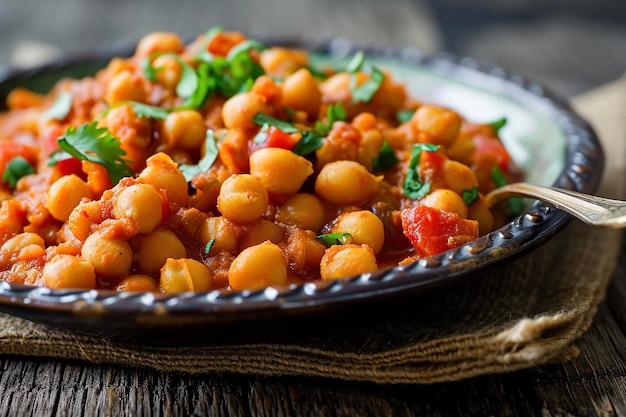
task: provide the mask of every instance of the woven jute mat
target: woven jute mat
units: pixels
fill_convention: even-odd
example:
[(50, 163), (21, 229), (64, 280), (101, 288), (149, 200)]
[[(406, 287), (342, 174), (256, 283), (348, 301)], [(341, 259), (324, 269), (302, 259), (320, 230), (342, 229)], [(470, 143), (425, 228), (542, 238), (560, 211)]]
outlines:
[[(484, 275), (468, 283), (380, 312), (375, 320), (335, 329), (329, 319), (328, 331), (279, 343), (246, 343), (193, 347), (146, 346), (115, 341), (53, 328), (7, 315), (0, 315), (0, 354), (82, 360), (88, 362), (196, 373), (219, 372), (265, 375), (304, 375), (386, 383), (427, 383), (456, 380), (489, 373), (501, 373), (551, 362), (572, 359), (578, 352), (574, 342), (590, 326), (616, 264), (623, 233), (590, 227), (574, 221), (570, 226), (542, 247), (520, 259), (487, 271)], [(607, 152), (607, 166), (604, 183), (597, 194), (617, 198), (625, 198), (626, 166), (626, 78), (575, 99), (574, 105), (595, 127)]]

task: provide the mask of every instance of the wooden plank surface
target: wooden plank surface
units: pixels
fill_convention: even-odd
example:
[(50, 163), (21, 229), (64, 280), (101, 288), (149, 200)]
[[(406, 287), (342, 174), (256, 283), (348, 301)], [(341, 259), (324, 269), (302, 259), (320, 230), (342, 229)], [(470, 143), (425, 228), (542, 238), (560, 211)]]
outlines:
[[(598, 416), (626, 415), (626, 247), (622, 248), (620, 266), (591, 330), (578, 342), (582, 354), (572, 361), (503, 375), (486, 376), (460, 382), (423, 386), (405, 385), (393, 386), (309, 378), (252, 377), (226, 374), (191, 375), (90, 365), (75, 362), (9, 357), (0, 357), (0, 416), (24, 415), (29, 416), (127, 415), (150, 416), (227, 415), (260, 416), (317, 416), (422, 415), (445, 416), (498, 415), (561, 416), (565, 415)], [(626, 68), (626, 19), (617, 5), (610, 21), (604, 16), (587, 16), (586, 8), (576, 15), (555, 12), (519, 19), (522, 2), (516, 2), (513, 10), (498, 11), (495, 21), (462, 18), (455, 14), (455, 0), (432, 4), (425, 1), (323, 0), (314, 2), (279, 0), (260, 2), (242, 0), (208, 3), (197, 1), (147, 1), (61, 0), (50, 3), (36, 0), (0, 0), (0, 66), (8, 64), (24, 40), (51, 46), (61, 52), (75, 52), (102, 43), (128, 41), (156, 28), (191, 33), (200, 32), (216, 24), (253, 33), (316, 37), (320, 39), (338, 36), (403, 45), (413, 45), (432, 50), (445, 49), (496, 62), (543, 82), (566, 97), (618, 77)], [(501, 2), (488, 2), (494, 8)]]

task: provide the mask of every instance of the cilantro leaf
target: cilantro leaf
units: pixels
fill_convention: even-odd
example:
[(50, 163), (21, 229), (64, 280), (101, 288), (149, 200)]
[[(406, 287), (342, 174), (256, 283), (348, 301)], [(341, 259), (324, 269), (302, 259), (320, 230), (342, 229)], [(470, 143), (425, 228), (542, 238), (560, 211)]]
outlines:
[(68, 92), (61, 92), (56, 98), (53, 104), (42, 116), (44, 120), (55, 120), (62, 121), (67, 116), (70, 111), (72, 107), (73, 101), (73, 95)]
[(180, 64), (182, 69), (180, 79), (176, 87), (176, 92), (179, 97), (186, 99), (191, 98), (198, 87), (199, 82), (198, 75), (193, 67), (186, 63), (180, 58), (174, 54), (170, 55)]
[(507, 117), (503, 117), (493, 122), (487, 124), (492, 127), (496, 134), (499, 134), (500, 130), (507, 124)]
[(151, 81), (157, 81), (157, 72), (162, 68), (157, 68), (153, 66), (152, 61), (153, 56), (148, 56), (142, 60), (141, 65), (142, 71), (147, 79)]
[(466, 205), (469, 206), (479, 199), (479, 191), (478, 187), (472, 187), (471, 189), (463, 190), (462, 193), (462, 198)]
[(181, 164), (178, 168), (184, 176), (187, 181), (191, 181), (196, 174), (208, 171), (213, 165), (218, 156), (218, 150), (215, 137), (213, 130), (209, 129), (206, 132), (205, 147), (205, 151), (204, 155), (196, 165), (186, 164)]
[(497, 165), (494, 165), (490, 174), (492, 180), (497, 188), (501, 187), (507, 184), (507, 181), (503, 173), (502, 173)]
[(430, 192), (431, 184), (429, 183), (423, 183), (419, 177), (418, 168), (420, 154), (424, 151), (435, 152), (439, 147), (438, 145), (430, 144), (414, 144), (412, 148), (408, 171), (403, 186), (403, 191), (406, 197), (416, 200), (421, 198)]
[(329, 234), (324, 234), (316, 236), (315, 238), (323, 243), (328, 246), (348, 244), (352, 242), (353, 236), (349, 233), (333, 233)]
[(252, 119), (253, 122), (258, 125), (266, 125), (274, 126), (282, 131), (286, 133), (296, 133), (301, 131), (289, 122), (283, 121), (259, 112), (254, 115)]
[(398, 159), (393, 149), (386, 140), (384, 141), (381, 146), (378, 157), (372, 159), (372, 168), (374, 172), (383, 171), (391, 167), (397, 163)]
[(210, 250), (216, 241), (216, 239), (212, 239), (208, 241), (204, 248), (204, 254), (209, 254)]
[(299, 133), (302, 135), (299, 141), (295, 145), (292, 150), (292, 152), (298, 155), (303, 156), (310, 154), (319, 148), (323, 145), (323, 136), (317, 132), (310, 130), (305, 130), (301, 131), (291, 123), (277, 119), (259, 112), (252, 119), (255, 124), (263, 126), (263, 127), (257, 136), (255, 136), (254, 141), (263, 141), (261, 134), (263, 134), (266, 126), (273, 126), (286, 133)]
[(232, 61), (241, 54), (249, 51), (253, 49), (255, 50), (262, 51), (266, 49), (264, 45), (259, 42), (255, 40), (247, 40), (238, 44), (231, 48), (226, 57), (227, 61)]
[(311, 74), (314, 77), (324, 80), (328, 78), (328, 75), (322, 71), (310, 65), (309, 65), (305, 67)]
[[(507, 212), (511, 215), (517, 215), (521, 214), (524, 210), (524, 205), (522, 197), (512, 197), (507, 200)], [(507, 179), (496, 164), (492, 169), (491, 174), (491, 178), (497, 188), (501, 187), (507, 184)]]
[(132, 170), (128, 165), (128, 161), (122, 157), (127, 154), (120, 146), (120, 141), (115, 137), (105, 128), (97, 128), (97, 122), (83, 124), (77, 128), (72, 126), (67, 129), (64, 135), (58, 138), (57, 141), (60, 149), (72, 156), (80, 160), (88, 160), (100, 164), (107, 168), (112, 184), (116, 184), (122, 177), (131, 176), (134, 174)]
[(412, 117), (415, 112), (415, 110), (401, 110), (403, 111), (399, 111), (396, 115), (397, 120), (402, 123), (408, 122)]
[(352, 100), (356, 103), (360, 102), (369, 103), (374, 95), (378, 90), (382, 84), (384, 78), (384, 74), (377, 68), (373, 66), (370, 79), (361, 85), (357, 87), (352, 89)]
[(127, 104), (131, 106), (136, 114), (140, 117), (158, 119), (164, 119), (168, 116), (169, 112), (168, 110), (160, 107), (147, 105), (142, 103), (131, 101), (127, 101), (120, 104)]
[(292, 152), (298, 155), (303, 156), (307, 155), (322, 147), (323, 143), (323, 137), (317, 133), (312, 131), (306, 131), (302, 132), (302, 136), (300, 140), (296, 143), (292, 150)]
[(353, 73), (360, 71), (364, 63), (365, 59), (365, 53), (362, 51), (358, 51), (351, 60), (346, 67), (346, 72)]
[(19, 179), (23, 177), (34, 173), (35, 171), (32, 165), (23, 157), (18, 155), (13, 158), (6, 164), (5, 169), (2, 175), (2, 181), (7, 183), (11, 188), (15, 188), (16, 185)]
[(345, 121), (347, 116), (346, 111), (342, 104), (343, 103), (336, 103), (328, 106), (327, 111), (327, 123), (325, 124), (319, 120), (315, 126), (316, 131), (326, 136), (330, 131), (335, 121)]

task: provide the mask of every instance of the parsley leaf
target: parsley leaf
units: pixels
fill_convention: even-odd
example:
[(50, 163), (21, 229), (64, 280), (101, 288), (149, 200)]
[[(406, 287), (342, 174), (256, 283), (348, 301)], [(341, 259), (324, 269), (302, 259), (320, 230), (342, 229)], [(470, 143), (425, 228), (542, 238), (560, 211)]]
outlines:
[(122, 177), (131, 176), (134, 174), (132, 170), (128, 165), (128, 161), (122, 157), (127, 154), (120, 146), (120, 141), (115, 137), (105, 128), (97, 128), (97, 122), (83, 124), (77, 128), (69, 126), (64, 135), (58, 138), (57, 141), (60, 149), (72, 156), (80, 160), (88, 160), (102, 165), (107, 168), (112, 184), (116, 184)]
[(72, 107), (73, 101), (73, 95), (68, 92), (61, 92), (56, 98), (53, 104), (42, 116), (44, 120), (55, 120), (62, 121), (67, 116), (70, 111)]
[(429, 183), (423, 183), (419, 177), (418, 168), (420, 154), (424, 151), (435, 152), (439, 147), (438, 145), (430, 144), (414, 144), (412, 148), (408, 171), (403, 186), (403, 191), (406, 197), (416, 200), (421, 198), (430, 192), (431, 184)]
[(258, 125), (269, 125), (274, 126), (282, 131), (286, 133), (296, 133), (301, 131), (289, 122), (283, 121), (259, 112), (254, 115), (252, 119), (253, 122)]
[(341, 103), (337, 103), (327, 106), (327, 123), (325, 124), (319, 120), (315, 126), (316, 131), (326, 136), (330, 131), (335, 121), (345, 121), (347, 116), (345, 109)]
[(205, 147), (205, 151), (204, 155), (196, 165), (186, 164), (181, 164), (178, 168), (188, 182), (192, 180), (195, 175), (199, 173), (208, 171), (213, 165), (218, 156), (218, 150), (215, 137), (213, 130), (209, 129), (206, 132)]
[(402, 123), (408, 122), (412, 117), (415, 112), (415, 110), (401, 110), (403, 111), (399, 111), (396, 115), (397, 120)]
[(19, 179), (23, 177), (34, 173), (35, 171), (32, 165), (23, 157), (18, 155), (13, 158), (6, 164), (5, 169), (2, 175), (2, 181), (7, 183), (11, 188), (15, 188), (16, 185)]
[[(524, 210), (524, 205), (522, 197), (512, 197), (507, 200), (507, 212), (511, 215), (517, 215), (521, 214)], [(507, 184), (507, 179), (496, 164), (492, 169), (491, 174), (491, 178), (497, 188), (501, 187)]]
[(384, 78), (384, 74), (377, 68), (373, 66), (370, 79), (361, 85), (357, 87), (352, 89), (352, 98), (353, 102), (358, 103), (358, 102), (369, 103), (374, 95), (378, 90), (382, 84)]
[(349, 233), (333, 233), (329, 234), (324, 234), (316, 236), (315, 238), (323, 243), (328, 246), (348, 244), (352, 242), (353, 236)]
[(204, 254), (209, 254), (210, 250), (216, 241), (216, 239), (212, 239), (208, 241), (204, 248)]
[(324, 80), (328, 78), (328, 75), (322, 71), (310, 65), (309, 65), (305, 67), (311, 74), (314, 77)]
[(472, 187), (471, 189), (463, 190), (462, 193), (462, 198), (466, 205), (469, 206), (479, 199), (479, 191), (478, 187)]
[(323, 143), (323, 137), (319, 134), (315, 132), (307, 130), (303, 132), (301, 138), (295, 145), (292, 150), (292, 152), (298, 155), (303, 156), (307, 155), (322, 147)]
[(507, 119), (506, 117), (502, 117), (502, 118), (490, 123), (487, 124), (492, 127), (496, 134), (499, 134), (499, 132), (507, 123)]
[(140, 117), (148, 118), (161, 119), (165, 119), (169, 113), (169, 111), (165, 109), (160, 107), (147, 105), (142, 103), (132, 101), (128, 101), (123, 103), (131, 106), (136, 114)]
[(362, 51), (358, 51), (351, 60), (346, 67), (346, 72), (353, 73), (360, 71), (364, 63), (365, 59), (365, 53)]
[(241, 54), (253, 50), (262, 51), (266, 49), (264, 45), (259, 42), (255, 40), (247, 40), (242, 42), (231, 48), (226, 57), (227, 61), (232, 61)]
[(383, 171), (391, 167), (397, 163), (398, 159), (393, 149), (386, 140), (384, 141), (381, 146), (378, 157), (372, 159), (372, 168), (374, 172)]

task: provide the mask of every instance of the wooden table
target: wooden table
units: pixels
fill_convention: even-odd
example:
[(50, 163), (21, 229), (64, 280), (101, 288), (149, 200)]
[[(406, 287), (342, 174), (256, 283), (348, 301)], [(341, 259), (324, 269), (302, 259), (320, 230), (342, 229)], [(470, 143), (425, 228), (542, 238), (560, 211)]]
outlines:
[[(624, 245), (612, 284), (591, 329), (577, 342), (582, 354), (571, 362), (450, 383), (431, 385), (382, 385), (298, 377), (256, 377), (221, 374), (195, 375), (155, 372), (54, 360), (0, 357), (0, 416), (25, 415), (41, 416), (56, 415), (137, 415), (148, 416), (225, 414), (251, 416), (316, 415), (346, 416), (369, 415), (542, 415), (626, 415), (626, 249)], [(74, 52), (100, 43), (132, 39), (157, 28), (196, 34), (215, 24), (254, 33), (269, 32), (281, 35), (301, 35), (327, 38), (334, 35), (399, 44), (419, 45), (426, 49), (446, 49), (502, 64), (547, 84), (566, 97), (619, 77), (626, 67), (626, 12), (614, 2), (598, 0), (609, 12), (598, 13), (578, 2), (562, 14), (558, 6), (562, 2), (530, 2), (533, 8), (514, 0), (504, 7), (492, 2), (476, 2), (480, 5), (450, 0), (434, 3), (405, 0), (382, 2), (371, 0), (322, 0), (314, 2), (273, 0), (261, 4), (240, 0), (206, 5), (199, 0), (186, 2), (148, 1), (63, 0), (55, 2), (28, 0), (0, 2), (0, 66), (9, 64), (9, 57), (19, 60), (16, 47), (26, 41), (51, 44), (60, 52)]]

